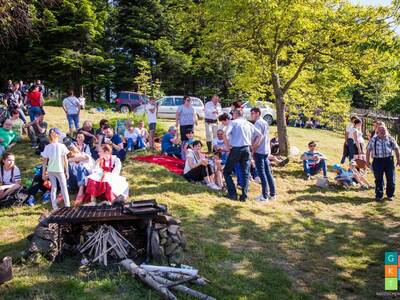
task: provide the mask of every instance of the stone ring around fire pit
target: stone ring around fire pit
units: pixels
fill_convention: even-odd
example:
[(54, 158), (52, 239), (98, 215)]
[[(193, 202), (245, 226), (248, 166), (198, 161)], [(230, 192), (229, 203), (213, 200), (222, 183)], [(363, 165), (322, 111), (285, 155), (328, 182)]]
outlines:
[[(99, 207), (66, 207), (58, 209), (47, 216), (42, 216), (34, 233), (29, 236), (30, 245), (28, 250), (29, 254), (40, 253), (52, 261), (65, 255), (75, 255), (80, 254), (79, 249), (101, 226), (106, 225), (112, 226), (132, 247), (126, 248), (127, 257), (132, 259), (139, 263), (148, 262), (151, 258), (156, 262), (162, 264), (173, 264), (180, 265), (183, 260), (184, 251), (186, 244), (180, 225), (180, 221), (175, 219), (169, 214), (166, 206), (158, 204), (155, 200), (142, 200), (128, 203), (122, 206), (114, 207), (105, 206)], [(112, 250), (107, 254), (111, 260), (118, 262), (118, 258)]]

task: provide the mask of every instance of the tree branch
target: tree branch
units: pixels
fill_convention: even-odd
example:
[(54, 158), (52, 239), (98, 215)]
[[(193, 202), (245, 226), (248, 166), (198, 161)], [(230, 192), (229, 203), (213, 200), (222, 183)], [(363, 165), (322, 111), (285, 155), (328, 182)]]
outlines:
[(285, 94), (288, 90), (293, 82), (297, 79), (307, 63), (311, 55), (310, 53), (309, 55), (305, 56), (305, 57), (298, 67), (294, 75), (287, 81), (282, 90), (282, 93)]

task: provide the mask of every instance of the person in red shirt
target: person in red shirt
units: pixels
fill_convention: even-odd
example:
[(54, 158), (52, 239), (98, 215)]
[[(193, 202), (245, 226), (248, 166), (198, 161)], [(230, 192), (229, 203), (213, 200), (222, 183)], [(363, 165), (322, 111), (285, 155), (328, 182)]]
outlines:
[(33, 122), (37, 116), (42, 115), (42, 107), (44, 103), (43, 95), (42, 94), (39, 90), (39, 86), (35, 85), (33, 85), (30, 89), (27, 94), (27, 101), (26, 101), (29, 107), (28, 110), (31, 122)]

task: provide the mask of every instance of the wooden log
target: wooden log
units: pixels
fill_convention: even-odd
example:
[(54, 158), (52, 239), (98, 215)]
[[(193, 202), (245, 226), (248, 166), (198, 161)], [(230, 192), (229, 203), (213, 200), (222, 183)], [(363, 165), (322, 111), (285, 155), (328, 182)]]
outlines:
[(157, 275), (153, 275), (154, 280), (161, 284), (168, 286), (171, 285), (172, 290), (178, 291), (191, 296), (198, 299), (205, 300), (216, 300), (216, 299), (212, 297), (197, 291), (189, 288), (183, 285), (180, 285), (172, 286), (174, 282)]
[(188, 276), (187, 278), (183, 278), (183, 279), (177, 281), (173, 281), (172, 283), (167, 285), (166, 287), (169, 289), (175, 286), (190, 282), (193, 280), (197, 279), (199, 277), (195, 276)]
[[(157, 275), (159, 275), (173, 281), (177, 281), (182, 280), (188, 278), (192, 277), (191, 276), (177, 273), (169, 272), (165, 273), (157, 273)], [(191, 283), (202, 286), (206, 285), (207, 283), (206, 279), (201, 277), (196, 276), (196, 279), (190, 281), (190, 283)]]
[(148, 272), (136, 265), (133, 261), (129, 259), (126, 259), (122, 261), (121, 260), (120, 264), (133, 275), (145, 284), (147, 285), (157, 292), (161, 295), (163, 299), (168, 300), (177, 300), (177, 299), (173, 293), (169, 291), (166, 287), (160, 284), (155, 280), (153, 278)]
[(158, 266), (142, 264), (140, 267), (147, 271), (152, 272), (171, 272), (183, 274), (187, 275), (194, 276), (198, 275), (198, 270), (194, 269), (188, 269), (176, 268), (164, 266)]

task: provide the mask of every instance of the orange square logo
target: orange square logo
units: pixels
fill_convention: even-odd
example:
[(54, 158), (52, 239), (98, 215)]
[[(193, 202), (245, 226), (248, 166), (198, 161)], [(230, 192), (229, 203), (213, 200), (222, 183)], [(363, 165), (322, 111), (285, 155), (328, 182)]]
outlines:
[(385, 278), (397, 278), (397, 274), (398, 268), (397, 270), (397, 265), (385, 265)]

